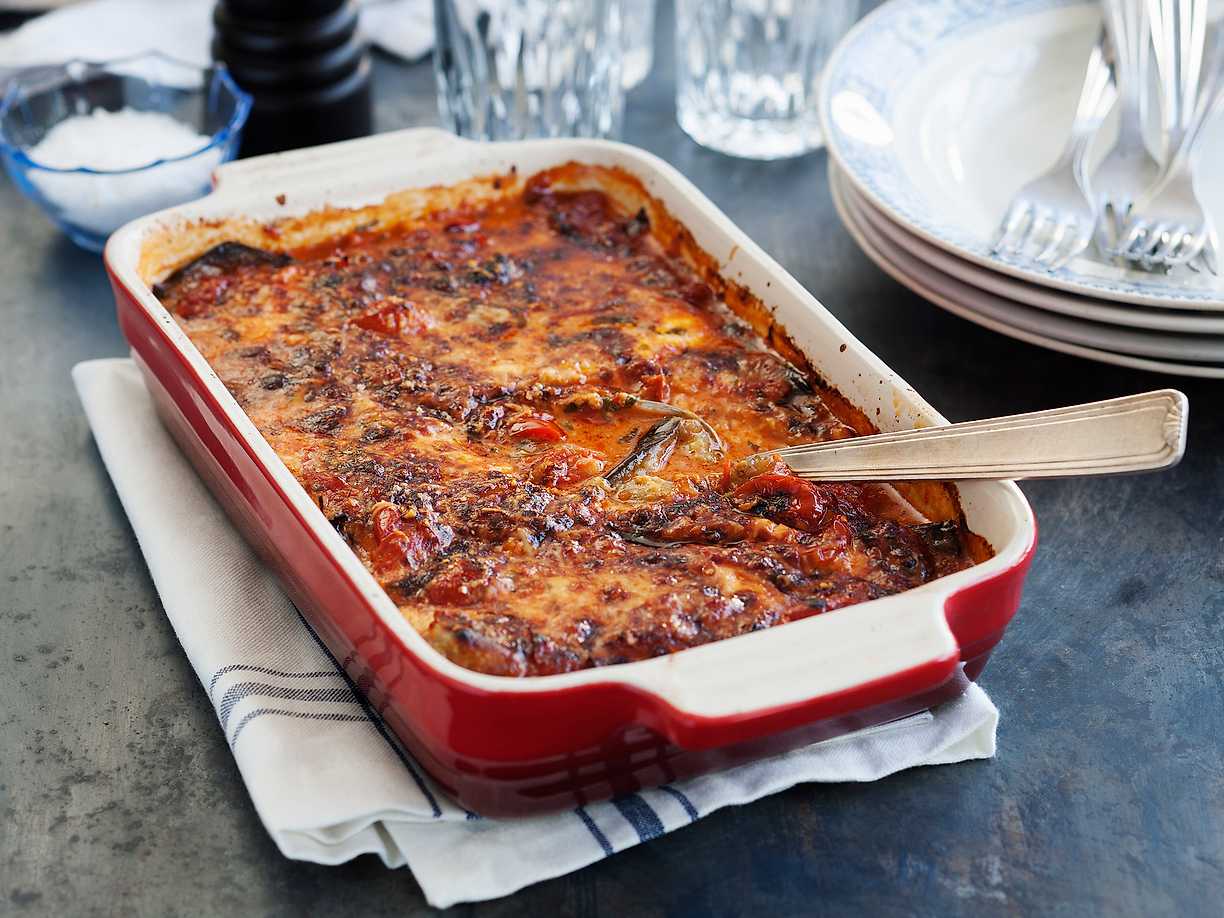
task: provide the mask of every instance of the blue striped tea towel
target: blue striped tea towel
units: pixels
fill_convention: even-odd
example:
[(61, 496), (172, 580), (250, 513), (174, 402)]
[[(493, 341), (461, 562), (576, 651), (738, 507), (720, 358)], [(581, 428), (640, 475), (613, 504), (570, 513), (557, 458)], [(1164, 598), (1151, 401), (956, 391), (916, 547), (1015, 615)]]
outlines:
[(745, 803), (803, 782), (871, 781), (909, 767), (992, 757), (998, 710), (979, 687), (938, 710), (766, 760), (606, 802), (536, 818), (503, 821), (480, 819), (444, 797), (414, 762), (396, 747), (321, 647), (276, 582), (235, 531), (160, 424), (136, 367), (127, 359), (87, 361), (74, 368), (73, 377), (99, 449), (137, 537), (166, 612), (211, 702), (261, 820), (285, 856), (325, 864), (342, 863), (364, 853), (377, 853), (389, 867), (408, 865), (433, 906), (494, 898), (575, 869), (688, 824), (721, 807)]

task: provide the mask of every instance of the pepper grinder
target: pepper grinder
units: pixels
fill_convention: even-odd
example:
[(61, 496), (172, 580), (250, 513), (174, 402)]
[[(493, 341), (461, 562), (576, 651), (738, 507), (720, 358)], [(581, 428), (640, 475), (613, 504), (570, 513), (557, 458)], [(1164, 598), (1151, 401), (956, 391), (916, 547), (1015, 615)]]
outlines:
[(367, 47), (358, 34), (359, 11), (355, 0), (217, 0), (213, 18), (216, 30), (212, 46), (213, 59), (225, 64), (236, 83), (255, 98), (243, 136), (240, 156), (250, 156), (365, 136), (371, 132), (370, 61)]

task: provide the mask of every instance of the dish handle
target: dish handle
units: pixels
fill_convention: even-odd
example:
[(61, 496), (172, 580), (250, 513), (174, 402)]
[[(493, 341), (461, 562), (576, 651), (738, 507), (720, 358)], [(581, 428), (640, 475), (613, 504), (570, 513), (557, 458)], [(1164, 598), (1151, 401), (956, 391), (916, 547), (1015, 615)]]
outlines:
[(877, 601), (875, 608), (855, 607), (674, 654), (640, 686), (662, 703), (652, 726), (681, 748), (705, 748), (751, 738), (794, 724), (835, 717), (930, 690), (957, 676), (961, 648), (944, 614), (944, 596), (909, 593)]

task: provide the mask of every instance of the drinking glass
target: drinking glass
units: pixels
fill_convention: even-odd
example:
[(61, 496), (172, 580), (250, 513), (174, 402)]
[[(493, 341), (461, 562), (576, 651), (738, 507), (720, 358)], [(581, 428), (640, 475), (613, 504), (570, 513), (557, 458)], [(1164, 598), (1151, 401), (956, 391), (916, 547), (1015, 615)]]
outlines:
[(434, 0), (436, 36), (434, 64), (442, 123), (461, 136), (485, 140), (567, 136), (614, 137), (620, 134), (623, 106), (621, 0)]
[(677, 0), (676, 56), (677, 64), (677, 116), (680, 126), (701, 145), (736, 156), (767, 160), (796, 156), (822, 145), (817, 106), (819, 79), (833, 47), (855, 21), (859, 0)]
[(622, 36), (624, 51), (622, 70), (622, 83), (626, 91), (640, 84), (648, 74), (653, 64), (653, 50), (655, 23), (655, 0), (622, 0)]

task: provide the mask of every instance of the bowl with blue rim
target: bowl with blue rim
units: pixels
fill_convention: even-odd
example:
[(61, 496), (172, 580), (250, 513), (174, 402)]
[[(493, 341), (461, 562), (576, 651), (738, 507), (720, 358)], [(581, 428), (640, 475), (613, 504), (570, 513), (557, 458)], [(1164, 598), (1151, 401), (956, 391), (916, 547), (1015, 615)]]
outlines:
[(23, 69), (8, 78), (0, 106), (0, 157), (16, 186), (80, 246), (100, 252), (111, 232), (134, 218), (197, 198), (209, 192), (215, 168), (236, 156), (252, 101), (222, 66), (197, 66), (155, 52), (102, 62), (77, 60)]

